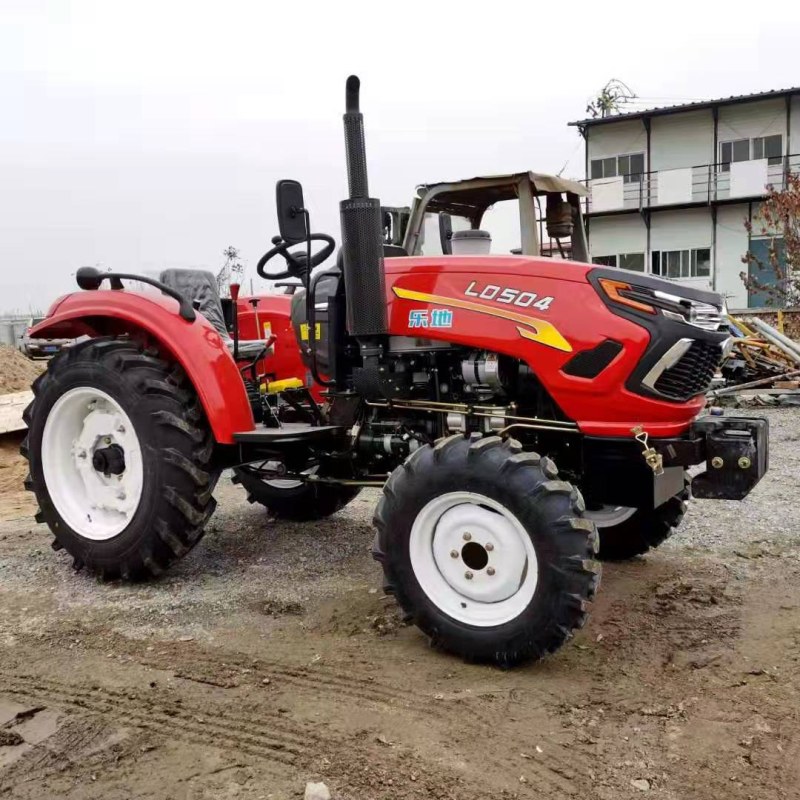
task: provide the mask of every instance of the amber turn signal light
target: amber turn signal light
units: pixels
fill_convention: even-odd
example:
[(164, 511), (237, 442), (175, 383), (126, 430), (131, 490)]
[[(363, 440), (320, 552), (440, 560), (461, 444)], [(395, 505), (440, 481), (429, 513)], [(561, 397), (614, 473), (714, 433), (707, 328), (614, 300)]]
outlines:
[(601, 278), (598, 282), (608, 297), (615, 302), (647, 313), (656, 314), (657, 312), (653, 306), (639, 301), (628, 296), (624, 293), (635, 291), (631, 285), (625, 282), (606, 278)]

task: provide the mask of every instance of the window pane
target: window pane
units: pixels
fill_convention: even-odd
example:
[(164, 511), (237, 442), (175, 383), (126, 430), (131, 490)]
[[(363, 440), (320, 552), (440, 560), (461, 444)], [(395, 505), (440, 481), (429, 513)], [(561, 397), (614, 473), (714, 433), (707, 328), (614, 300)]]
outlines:
[(596, 159), (591, 161), (591, 178), (594, 179), (603, 178), (603, 163), (602, 159)]
[(749, 160), (749, 152), (750, 148), (748, 139), (741, 139), (733, 142), (733, 162), (745, 161)]
[(728, 163), (731, 161), (732, 151), (732, 142), (722, 142), (720, 146), (720, 163)]
[(611, 177), (615, 177), (617, 174), (617, 157), (611, 157), (609, 158), (603, 159), (603, 177), (607, 178)]
[(644, 154), (641, 153), (630, 155), (630, 170), (631, 174), (642, 174), (644, 171)]
[(619, 258), (620, 264), (620, 268), (642, 272), (644, 271), (644, 253), (630, 253), (626, 254), (621, 254)]
[(764, 156), (764, 137), (757, 137), (752, 140), (753, 150), (753, 159), (756, 160), (762, 159)]
[(608, 255), (606, 256), (596, 256), (592, 258), (592, 263), (605, 266), (612, 267), (617, 267), (617, 259), (616, 255)]
[(780, 164), (782, 153), (782, 135), (772, 135), (770, 136), (764, 137), (764, 157), (768, 158), (770, 164)]
[(629, 156), (623, 155), (618, 157), (617, 161), (618, 165), (617, 169), (619, 175), (625, 175), (629, 174)]
[(692, 268), (691, 273), (693, 277), (706, 277), (710, 276), (711, 268), (710, 248), (701, 248), (692, 251)]
[(662, 264), (664, 268), (662, 273), (665, 277), (672, 278), (681, 278), (681, 262), (682, 251), (668, 251), (663, 253), (662, 254)]
[(660, 252), (656, 251), (651, 254), (651, 270), (653, 274), (657, 275), (661, 275), (660, 264)]

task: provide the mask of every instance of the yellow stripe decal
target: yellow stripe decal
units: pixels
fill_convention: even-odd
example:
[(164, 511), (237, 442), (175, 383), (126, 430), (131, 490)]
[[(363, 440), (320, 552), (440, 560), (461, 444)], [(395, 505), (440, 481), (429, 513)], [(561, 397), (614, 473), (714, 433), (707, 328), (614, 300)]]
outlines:
[(501, 308), (497, 308), (466, 300), (430, 294), (401, 288), (393, 287), (393, 291), (398, 298), (430, 303), (462, 309), (513, 321), (534, 329), (516, 327), (522, 337), (565, 352), (572, 352), (572, 347), (569, 343), (552, 324), (546, 321)]

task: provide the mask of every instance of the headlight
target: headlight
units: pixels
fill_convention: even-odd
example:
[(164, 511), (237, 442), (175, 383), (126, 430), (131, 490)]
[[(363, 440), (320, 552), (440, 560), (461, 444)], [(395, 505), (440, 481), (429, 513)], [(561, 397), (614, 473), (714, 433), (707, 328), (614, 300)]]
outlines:
[(711, 331), (717, 331), (724, 323), (720, 309), (715, 306), (684, 298), (677, 295), (631, 284), (626, 282), (601, 277), (598, 282), (604, 292), (611, 301), (645, 313), (654, 314), (660, 313), (669, 318)]

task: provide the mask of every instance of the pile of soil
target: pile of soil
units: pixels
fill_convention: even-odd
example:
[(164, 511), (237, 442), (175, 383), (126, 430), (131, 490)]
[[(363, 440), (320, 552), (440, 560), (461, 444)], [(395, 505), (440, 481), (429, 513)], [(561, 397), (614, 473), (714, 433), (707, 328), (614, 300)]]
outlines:
[(19, 392), (29, 390), (32, 382), (42, 371), (44, 365), (30, 360), (15, 348), (5, 345), (0, 345), (0, 394)]
[(0, 520), (17, 518), (31, 515), (35, 510), (35, 502), (32, 494), (24, 490), (23, 482), (28, 472), (28, 463), (21, 455), (19, 451), (21, 442), (25, 435), (24, 431), (0, 435), (0, 495), (4, 499), (0, 509)]

